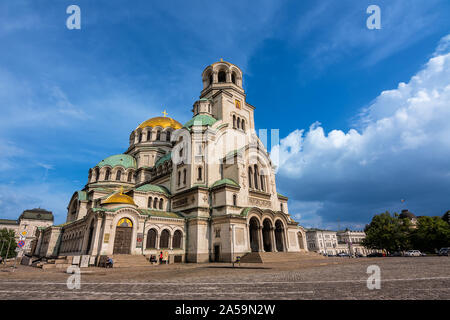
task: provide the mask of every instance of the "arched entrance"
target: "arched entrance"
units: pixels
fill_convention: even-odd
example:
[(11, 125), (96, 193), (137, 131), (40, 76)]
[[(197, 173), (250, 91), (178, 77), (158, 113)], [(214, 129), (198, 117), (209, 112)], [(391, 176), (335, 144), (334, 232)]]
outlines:
[(132, 234), (133, 226), (131, 220), (127, 218), (121, 218), (118, 223), (116, 229), (113, 254), (131, 254), (131, 246)]
[(283, 240), (284, 228), (282, 222), (279, 220), (277, 220), (275, 224), (275, 232), (276, 248), (278, 252), (284, 251), (284, 245)]
[(271, 220), (265, 219), (263, 222), (263, 227), (262, 231), (263, 237), (263, 247), (265, 252), (269, 252), (272, 251), (272, 241), (271, 237), (272, 225), (270, 221)]
[(89, 254), (90, 252), (90, 251), (92, 243), (94, 230), (94, 220), (92, 220), (92, 221), (89, 228), (88, 239), (86, 250), (86, 252), (84, 253)]
[(259, 224), (257, 219), (253, 217), (250, 220), (249, 226), (250, 240), (251, 251), (254, 252), (258, 252), (259, 250)]

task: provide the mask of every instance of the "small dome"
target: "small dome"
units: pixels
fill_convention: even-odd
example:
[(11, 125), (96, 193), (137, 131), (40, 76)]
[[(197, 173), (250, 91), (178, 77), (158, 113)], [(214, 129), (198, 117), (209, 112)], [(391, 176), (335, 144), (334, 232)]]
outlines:
[(153, 128), (159, 126), (163, 128), (165, 128), (169, 127), (176, 130), (182, 128), (182, 124), (175, 120), (169, 117), (155, 117), (150, 119), (149, 119), (140, 124), (137, 129), (142, 129), (147, 127), (151, 127)]
[(102, 200), (102, 204), (128, 204), (132, 205), (137, 206), (134, 201), (133, 198), (127, 195), (123, 194), (123, 188), (121, 188), (121, 190), (113, 194), (103, 201)]
[(404, 209), (399, 216), (399, 218), (417, 219), (416, 218), (416, 216), (412, 213), (408, 211), (410, 210)]
[(137, 168), (136, 159), (133, 157), (129, 155), (125, 154), (117, 154), (119, 155), (114, 155), (107, 158), (99, 162), (97, 165), (100, 168), (107, 165), (112, 166), (110, 167), (121, 166), (125, 168), (125, 169), (132, 168)]

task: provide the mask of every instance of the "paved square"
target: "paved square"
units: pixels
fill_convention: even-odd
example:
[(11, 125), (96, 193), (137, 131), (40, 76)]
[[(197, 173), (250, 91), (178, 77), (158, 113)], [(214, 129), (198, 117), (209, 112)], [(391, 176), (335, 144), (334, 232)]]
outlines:
[[(0, 267), (0, 299), (77, 299), (81, 300), (104, 299), (290, 299), (450, 299), (450, 257), (431, 257), (362, 258), (358, 259), (340, 258), (312, 259), (294, 263), (248, 264), (233, 268), (228, 264), (179, 264), (130, 268), (119, 268), (113, 269), (91, 268), (81, 271), (81, 289), (68, 290), (66, 283), (69, 275), (59, 269), (45, 270), (30, 267), (20, 266), (13, 273), (11, 268)], [(378, 265), (381, 270), (381, 290), (371, 290), (367, 289), (367, 268), (371, 265)]]

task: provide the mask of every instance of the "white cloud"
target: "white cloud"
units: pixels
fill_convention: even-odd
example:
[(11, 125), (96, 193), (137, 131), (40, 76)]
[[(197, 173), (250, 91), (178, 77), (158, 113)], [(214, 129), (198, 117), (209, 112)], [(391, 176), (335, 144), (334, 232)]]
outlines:
[(326, 134), (319, 123), (313, 124), (308, 131), (296, 130), (280, 141), (280, 145), (273, 148), (271, 152), (279, 152), (279, 178), (285, 185), (294, 185), (299, 183), (304, 187), (295, 189), (294, 200), (310, 203), (323, 202), (324, 206), (315, 212), (327, 221), (336, 221), (341, 214), (350, 217), (355, 221), (367, 221), (377, 211), (388, 209), (398, 210), (401, 197), (409, 197), (408, 205), (413, 206), (418, 210), (417, 214), (442, 214), (445, 208), (450, 208), (449, 193), (450, 187), (450, 53), (444, 50), (449, 37), (443, 38), (434, 55), (419, 72), (406, 83), (400, 83), (396, 89), (382, 92), (367, 109), (362, 111), (359, 123), (362, 128), (359, 132), (354, 129), (348, 131), (334, 130)]

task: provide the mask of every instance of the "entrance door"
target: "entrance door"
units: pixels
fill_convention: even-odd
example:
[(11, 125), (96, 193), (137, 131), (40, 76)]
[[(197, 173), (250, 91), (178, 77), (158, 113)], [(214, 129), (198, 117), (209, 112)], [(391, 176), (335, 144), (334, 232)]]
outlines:
[(215, 245), (214, 248), (214, 261), (217, 262), (220, 260), (220, 247), (219, 245)]
[(130, 220), (126, 218), (122, 218), (119, 222), (116, 229), (113, 254), (130, 254), (131, 252), (132, 228), (132, 224)]
[(251, 218), (249, 225), (250, 240), (251, 250), (253, 252), (258, 252), (259, 250), (259, 239), (258, 241), (259, 235), (259, 225), (257, 220), (255, 219), (257, 218)]
[(275, 224), (275, 231), (276, 247), (278, 252), (284, 251), (283, 239), (284, 229), (282, 224), (278, 219), (277, 222)]
[(263, 227), (262, 231), (263, 235), (263, 247), (265, 252), (269, 252), (272, 251), (271, 228), (272, 230), (270, 220), (266, 219), (263, 222)]

